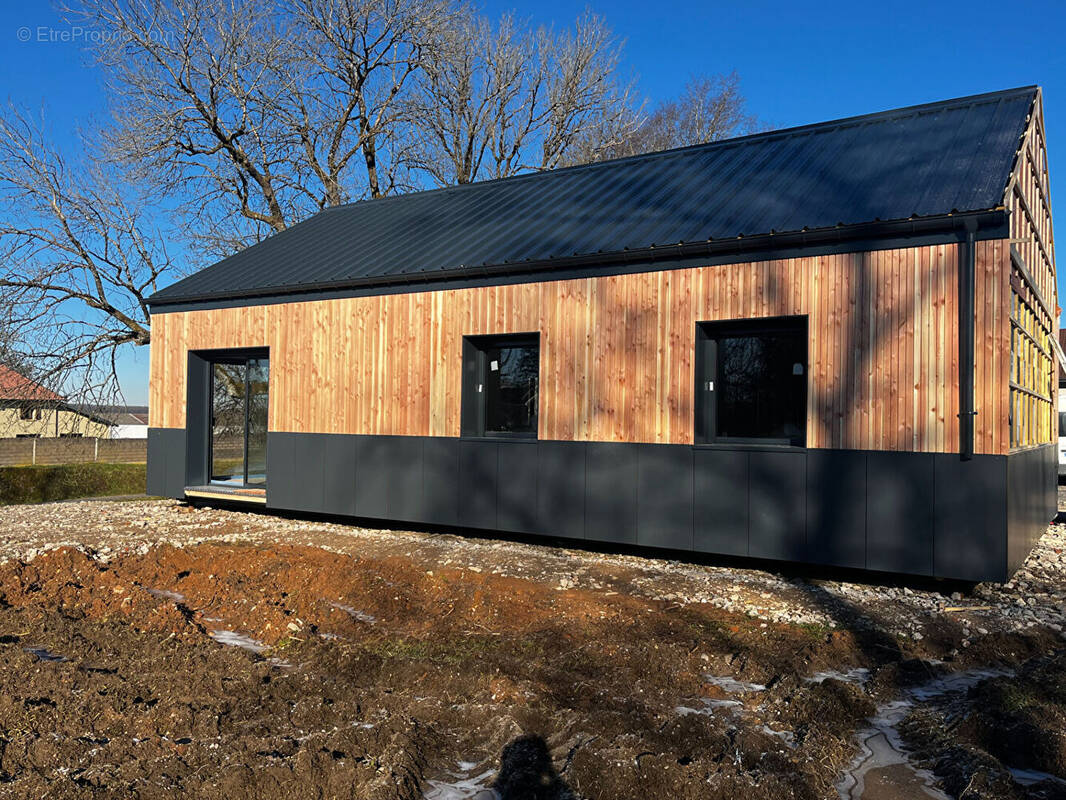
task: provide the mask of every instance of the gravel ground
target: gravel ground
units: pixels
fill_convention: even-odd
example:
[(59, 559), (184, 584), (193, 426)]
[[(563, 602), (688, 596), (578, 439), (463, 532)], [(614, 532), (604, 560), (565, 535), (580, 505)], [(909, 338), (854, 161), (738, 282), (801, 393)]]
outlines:
[(876, 628), (892, 636), (919, 641), (938, 623), (957, 625), (977, 636), (998, 632), (1017, 633), (1038, 625), (1062, 633), (1066, 618), (1066, 525), (1052, 524), (1024, 565), (1007, 584), (979, 584), (963, 594), (955, 584), (923, 581), (878, 583), (790, 576), (759, 569), (719, 566), (634, 555), (611, 554), (496, 539), (369, 528), (209, 508), (196, 508), (170, 500), (63, 503), (0, 508), (0, 565), (11, 559), (30, 561), (40, 553), (63, 546), (73, 546), (105, 561), (121, 553), (146, 552), (151, 545), (168, 544), (179, 547), (210, 541), (308, 545), (347, 554), (416, 555), (448, 567), (555, 583), (557, 589), (602, 589), (602, 576), (614, 569), (626, 574), (634, 594), (683, 606), (703, 603), (768, 622)]

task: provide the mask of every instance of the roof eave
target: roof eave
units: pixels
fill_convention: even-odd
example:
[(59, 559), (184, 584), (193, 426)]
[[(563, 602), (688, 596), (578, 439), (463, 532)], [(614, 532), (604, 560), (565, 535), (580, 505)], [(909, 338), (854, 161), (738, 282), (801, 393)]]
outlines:
[(967, 220), (976, 221), (979, 229), (1001, 228), (1006, 225), (1009, 213), (1003, 206), (998, 208), (900, 220), (880, 221), (815, 229), (735, 237), (619, 251), (602, 252), (541, 260), (479, 265), (370, 277), (340, 281), (292, 284), (253, 289), (162, 297), (157, 293), (146, 299), (151, 310), (192, 303), (246, 299), (253, 302), (265, 297), (443, 282), (477, 277), (490, 278), (511, 275), (534, 275), (551, 271), (612, 265), (647, 264), (653, 270), (655, 262), (711, 256), (756, 254), (768, 249), (797, 248), (881, 238), (926, 235), (941, 232), (962, 231)]

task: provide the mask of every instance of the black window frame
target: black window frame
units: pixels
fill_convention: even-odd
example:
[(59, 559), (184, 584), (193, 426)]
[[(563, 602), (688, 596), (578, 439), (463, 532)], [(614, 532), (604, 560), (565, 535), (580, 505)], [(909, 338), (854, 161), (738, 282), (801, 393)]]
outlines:
[(206, 363), (206, 444), (205, 448), (206, 464), (204, 471), (207, 485), (234, 485), (214, 480), (212, 474), (214, 459), (213, 414), (213, 401), (216, 377), (214, 368), (216, 364), (244, 365), (244, 429), (242, 451), (242, 482), (238, 488), (249, 489), (266, 489), (267, 482), (250, 483), (248, 479), (249, 475), (249, 439), (251, 406), (248, 400), (251, 394), (249, 362), (258, 360), (267, 362), (269, 375), (270, 363), (270, 353), (268, 348), (240, 348), (215, 351), (203, 351), (199, 353)]
[[(807, 315), (702, 321), (696, 323), (695, 402), (695, 444), (727, 446), (754, 446), (781, 449), (806, 449), (807, 429), (807, 404), (810, 392), (809, 377), (809, 361), (810, 351)], [(804, 342), (802, 416), (802, 431), (799, 435), (787, 438), (724, 436), (719, 434), (719, 401), (721, 381), (717, 353), (717, 344), (720, 339), (753, 336), (761, 333), (767, 334), (794, 333)]]
[[(463, 378), (461, 396), (461, 437), (466, 438), (536, 441), (538, 437), (540, 414), (540, 370), (541, 364), (540, 331), (508, 334), (488, 335), (469, 335), (463, 337)], [(537, 401), (534, 419), (535, 423), (533, 432), (494, 431), (486, 429), (487, 406), (485, 390), (488, 366), (487, 351), (499, 348), (511, 348), (516, 347), (537, 348)]]

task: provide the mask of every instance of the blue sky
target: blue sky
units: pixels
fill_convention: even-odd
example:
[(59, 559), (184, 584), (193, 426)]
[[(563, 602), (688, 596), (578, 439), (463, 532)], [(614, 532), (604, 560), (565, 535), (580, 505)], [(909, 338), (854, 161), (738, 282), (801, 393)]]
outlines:
[[(549, 0), (522, 3), (483, 1), (487, 12), (510, 10), (539, 23), (567, 25), (587, 7), (601, 14), (626, 41), (627, 61), (639, 81), (639, 89), (652, 100), (675, 95), (690, 74), (738, 71), (752, 112), (774, 127), (791, 126), (1028, 84), (1043, 85), (1054, 209), (1066, 209), (1066, 51), (1061, 42), (1066, 29), (1066, 1), (860, 4), (853, 2), (800, 3), (766, 0), (728, 3), (620, 0), (616, 2)], [(87, 67), (79, 42), (39, 41), (39, 30), (70, 31), (48, 3), (0, 1), (0, 69), (7, 98), (36, 110), (43, 107), (60, 139), (104, 110), (99, 74)], [(146, 403), (148, 356), (144, 350), (124, 355), (120, 374), (128, 403)], [(22, 26), (31, 30), (29, 42), (19, 41)]]

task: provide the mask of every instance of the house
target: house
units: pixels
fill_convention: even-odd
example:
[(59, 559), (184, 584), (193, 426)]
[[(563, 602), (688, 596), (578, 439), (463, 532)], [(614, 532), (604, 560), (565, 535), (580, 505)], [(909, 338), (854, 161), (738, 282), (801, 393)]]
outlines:
[(1041, 91), (1032, 86), (618, 160), (333, 207), (152, 295), (148, 493), (232, 499), (273, 509), (415, 524), (451, 526), (970, 580), (1004, 580), (1020, 565), (1054, 514), (1056, 283)]
[(110, 434), (110, 426), (107, 421), (89, 412), (83, 411), (67, 403), (63, 397), (7, 366), (0, 365), (0, 438), (67, 438), (96, 437), (107, 438)]
[(149, 413), (147, 406), (101, 405), (83, 407), (98, 418), (107, 422), (110, 427), (110, 439), (147, 439)]

